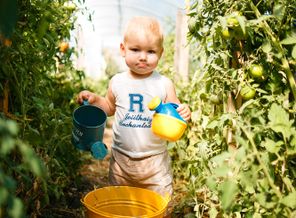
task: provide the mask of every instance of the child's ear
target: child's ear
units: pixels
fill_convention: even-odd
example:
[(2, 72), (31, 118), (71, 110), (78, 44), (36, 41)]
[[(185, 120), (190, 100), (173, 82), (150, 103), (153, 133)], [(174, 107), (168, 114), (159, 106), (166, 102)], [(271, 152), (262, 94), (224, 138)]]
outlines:
[(120, 53), (122, 57), (125, 57), (125, 45), (122, 43), (120, 43)]
[(160, 58), (163, 54), (164, 50), (163, 46), (160, 53)]

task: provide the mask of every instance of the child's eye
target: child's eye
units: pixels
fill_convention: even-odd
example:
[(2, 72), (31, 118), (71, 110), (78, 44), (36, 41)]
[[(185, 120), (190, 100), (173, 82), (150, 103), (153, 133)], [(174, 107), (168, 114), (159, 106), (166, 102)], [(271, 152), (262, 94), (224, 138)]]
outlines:
[(149, 50), (148, 53), (150, 54), (154, 54), (157, 53), (153, 50)]
[(131, 48), (130, 50), (134, 52), (138, 52), (140, 50), (136, 48)]

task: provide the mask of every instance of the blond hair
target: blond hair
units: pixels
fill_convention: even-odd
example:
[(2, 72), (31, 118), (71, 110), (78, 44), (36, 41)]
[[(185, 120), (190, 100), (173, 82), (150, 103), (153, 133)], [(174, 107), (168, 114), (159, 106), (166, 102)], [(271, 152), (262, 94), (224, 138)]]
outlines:
[(152, 40), (156, 40), (159, 44), (161, 47), (163, 44), (163, 33), (162, 29), (158, 20), (152, 17), (144, 16), (138, 16), (134, 17), (128, 22), (124, 32), (124, 39), (123, 37), (124, 42), (126, 42), (132, 37), (139, 34), (144, 34), (144, 35)]

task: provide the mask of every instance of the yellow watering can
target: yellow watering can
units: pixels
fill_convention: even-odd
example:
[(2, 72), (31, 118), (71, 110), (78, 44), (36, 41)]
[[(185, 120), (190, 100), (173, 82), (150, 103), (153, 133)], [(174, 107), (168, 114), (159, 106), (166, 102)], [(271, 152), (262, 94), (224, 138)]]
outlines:
[(152, 132), (158, 136), (169, 141), (176, 141), (181, 138), (187, 126), (187, 125), (186, 121), (182, 118), (176, 110), (178, 108), (178, 104), (172, 103), (162, 103), (161, 99), (159, 97), (155, 97), (149, 102), (148, 107), (149, 109), (155, 111), (152, 121)]

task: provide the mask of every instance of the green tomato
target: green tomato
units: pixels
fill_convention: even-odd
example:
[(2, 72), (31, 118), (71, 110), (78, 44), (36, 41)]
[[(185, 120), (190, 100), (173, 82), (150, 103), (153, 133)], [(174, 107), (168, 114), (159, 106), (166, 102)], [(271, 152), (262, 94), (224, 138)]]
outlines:
[(208, 95), (205, 93), (201, 93), (200, 95), (200, 99), (205, 100), (207, 100), (208, 99)]
[(250, 74), (255, 80), (260, 81), (265, 81), (267, 77), (266, 77), (263, 66), (259, 64), (252, 64), (249, 69)]
[(209, 99), (211, 103), (215, 104), (219, 104), (221, 101), (220, 97), (217, 95), (212, 94)]
[(227, 19), (227, 25), (230, 27), (235, 27), (239, 26), (239, 24), (238, 20), (234, 17), (230, 17), (228, 18)]
[(260, 65), (256, 64), (252, 64), (250, 68), (250, 72), (253, 77), (255, 77), (260, 78), (263, 74), (263, 67)]
[(189, 32), (193, 35), (195, 34), (197, 30), (196, 27), (196, 20), (192, 18), (190, 18), (188, 22), (188, 28)]
[(228, 27), (227, 29), (223, 29), (222, 32), (222, 34), (223, 38), (228, 39), (230, 39), (232, 35), (231, 34), (229, 30), (228, 31)]
[(74, 11), (76, 8), (76, 4), (75, 4), (72, 2), (66, 2), (65, 1), (64, 6), (67, 10)]
[(254, 97), (256, 93), (256, 89), (250, 86), (246, 85), (244, 85), (240, 91), (240, 94), (244, 100), (249, 100), (253, 98), (254, 98)]

